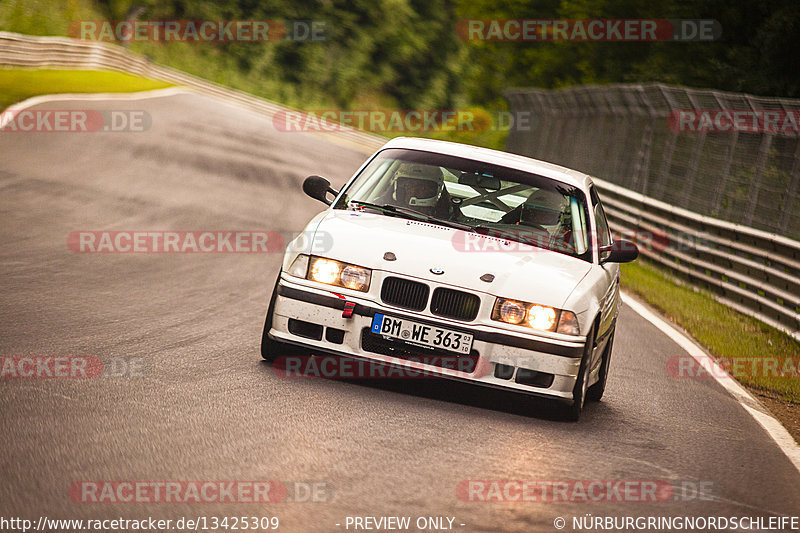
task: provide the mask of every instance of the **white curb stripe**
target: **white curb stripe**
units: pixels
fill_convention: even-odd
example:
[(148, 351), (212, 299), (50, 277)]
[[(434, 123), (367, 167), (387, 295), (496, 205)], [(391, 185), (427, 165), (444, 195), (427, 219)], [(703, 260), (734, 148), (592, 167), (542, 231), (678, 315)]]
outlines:
[(81, 101), (120, 100), (138, 100), (173, 96), (179, 94), (193, 94), (182, 87), (167, 87), (167, 88), (128, 93), (70, 93), (38, 95), (13, 104), (4, 109), (0, 109), (0, 131), (8, 124), (3, 122), (3, 117), (6, 117), (9, 123), (17, 113), (30, 107), (44, 103), (63, 101)]
[[(59, 101), (123, 100), (139, 100), (172, 96), (182, 94), (198, 96), (216, 100), (221, 103), (264, 116), (271, 117), (275, 114), (260, 110), (255, 110), (235, 99), (216, 94), (212, 95), (199, 91), (189, 86), (175, 86), (166, 88), (128, 93), (68, 93), (41, 95), (32, 97), (0, 110), (0, 117), (7, 116), (8, 120), (17, 113), (27, 108), (44, 103)], [(333, 144), (359, 152), (366, 155), (372, 155), (381, 145), (367, 146), (357, 140), (334, 134), (336, 133), (311, 131), (304, 134), (313, 135)], [(0, 121), (0, 131), (6, 125)], [(388, 138), (384, 140), (388, 142)]]
[(707, 354), (688, 337), (626, 293), (622, 291), (623, 302), (643, 318), (652, 324), (682, 348), (704, 368), (707, 369), (716, 382), (732, 395), (738, 402), (765, 430), (800, 473), (800, 447), (781, 423), (765, 410), (758, 400), (754, 397), (719, 365), (712, 357)]

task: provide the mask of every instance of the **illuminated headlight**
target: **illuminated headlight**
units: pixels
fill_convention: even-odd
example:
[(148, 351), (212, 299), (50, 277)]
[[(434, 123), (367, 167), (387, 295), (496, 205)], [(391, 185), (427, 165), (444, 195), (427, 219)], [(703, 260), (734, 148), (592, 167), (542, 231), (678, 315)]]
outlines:
[(579, 328), (577, 318), (574, 313), (546, 306), (502, 298), (498, 298), (495, 304), (491, 319), (511, 324), (521, 325), (544, 331), (556, 331), (560, 333), (571, 335), (579, 335)]
[(364, 292), (368, 291), (371, 278), (371, 271), (372, 270), (334, 260), (317, 257), (311, 257), (307, 275), (307, 279), (330, 285), (338, 286), (358, 291)]
[(332, 260), (317, 258), (314, 259), (311, 263), (311, 267), (309, 271), (309, 278), (322, 283), (334, 285), (339, 279), (339, 275), (341, 272), (341, 268), (338, 262)]
[(557, 313), (555, 309), (550, 307), (538, 305), (531, 305), (528, 310), (528, 316), (527, 321), (530, 326), (535, 329), (546, 330), (548, 331), (553, 330), (556, 325), (556, 321)]

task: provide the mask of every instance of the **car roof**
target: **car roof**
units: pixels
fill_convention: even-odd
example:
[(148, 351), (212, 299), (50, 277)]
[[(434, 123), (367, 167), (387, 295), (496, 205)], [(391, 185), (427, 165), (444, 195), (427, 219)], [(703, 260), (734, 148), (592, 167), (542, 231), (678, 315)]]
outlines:
[(566, 167), (511, 153), (453, 142), (411, 137), (398, 137), (385, 144), (380, 150), (391, 148), (418, 150), (445, 154), (502, 166), (536, 174), (557, 180), (582, 189), (587, 190), (592, 183), (591, 176)]

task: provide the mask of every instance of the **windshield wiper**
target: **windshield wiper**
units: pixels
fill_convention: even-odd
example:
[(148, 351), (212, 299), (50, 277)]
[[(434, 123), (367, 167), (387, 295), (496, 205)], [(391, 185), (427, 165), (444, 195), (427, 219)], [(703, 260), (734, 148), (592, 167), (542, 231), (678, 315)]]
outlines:
[(430, 215), (408, 208), (396, 206), (390, 206), (395, 208), (397, 212), (410, 214), (421, 217), (425, 221), (438, 224), (465, 231), (474, 231), (472, 226), (449, 220), (440, 218)]
[(369, 208), (375, 209), (381, 211), (386, 211), (390, 212), (395, 213), (396, 211), (395, 207), (388, 204), (380, 205), (368, 202), (356, 200), (350, 200), (349, 204), (357, 204), (364, 207)]
[(503, 229), (482, 225), (478, 225), (471, 228), (476, 232), (482, 235), (487, 235), (502, 238), (506, 238), (510, 240), (527, 244), (541, 248), (550, 249), (547, 245), (535, 236), (533, 232), (522, 230), (518, 231)]
[(413, 209), (387, 204), (380, 205), (362, 201), (352, 200), (351, 202), (368, 208), (372, 208), (386, 212), (402, 215), (409, 215), (423, 221), (437, 224), (466, 231), (473, 231), (472, 226), (432, 216)]

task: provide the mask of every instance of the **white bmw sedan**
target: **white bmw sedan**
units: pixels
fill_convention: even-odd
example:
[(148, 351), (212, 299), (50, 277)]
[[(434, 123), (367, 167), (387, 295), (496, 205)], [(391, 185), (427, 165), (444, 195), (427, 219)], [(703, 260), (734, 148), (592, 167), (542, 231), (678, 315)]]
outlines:
[(639, 253), (634, 243), (613, 239), (597, 192), (589, 175), (518, 155), (448, 142), (402, 137), (389, 142), (368, 159), (340, 191), (333, 190), (326, 179), (311, 175), (302, 186), (308, 195), (328, 205), (288, 247), (269, 305), (261, 345), (262, 356), (268, 360), (301, 354), (338, 355), (558, 400), (567, 419), (578, 420), (585, 401), (602, 398), (609, 371), (619, 300), (620, 263), (634, 260)]

